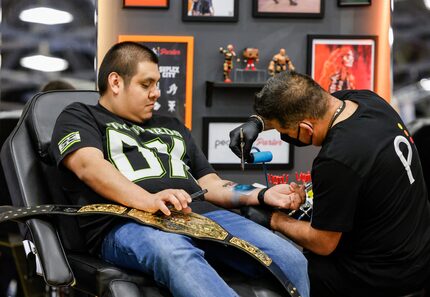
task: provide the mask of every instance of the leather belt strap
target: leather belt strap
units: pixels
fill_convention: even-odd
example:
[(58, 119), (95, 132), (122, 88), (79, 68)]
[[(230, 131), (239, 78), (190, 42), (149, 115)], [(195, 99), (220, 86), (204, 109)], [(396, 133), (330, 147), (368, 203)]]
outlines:
[(218, 224), (210, 219), (195, 213), (191, 213), (185, 214), (174, 209), (170, 209), (171, 215), (167, 216), (159, 212), (155, 213), (151, 213), (114, 204), (92, 204), (81, 207), (77, 206), (45, 205), (22, 207), (4, 206), (0, 206), (0, 222), (11, 220), (16, 221), (42, 215), (82, 215), (101, 214), (112, 215), (132, 219), (142, 224), (151, 226), (158, 229), (168, 232), (186, 235), (194, 238), (213, 241), (237, 248), (253, 257), (271, 272), (281, 283), (292, 297), (300, 297), (299, 292), (284, 274), (276, 263), (274, 263), (270, 257), (258, 248), (246, 241), (232, 235)]

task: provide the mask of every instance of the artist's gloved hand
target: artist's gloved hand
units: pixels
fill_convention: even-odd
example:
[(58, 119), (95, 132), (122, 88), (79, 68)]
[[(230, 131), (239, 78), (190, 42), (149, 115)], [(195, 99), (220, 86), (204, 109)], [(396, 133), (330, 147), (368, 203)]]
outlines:
[(263, 131), (263, 124), (258, 118), (254, 117), (250, 117), (245, 123), (236, 128), (230, 132), (230, 144), (229, 146), (233, 153), (237, 155), (240, 159), (242, 157), (241, 150), (241, 141), (240, 130), (243, 129), (243, 137), (244, 145), (243, 150), (244, 158), (247, 162), (252, 158), (250, 154), (252, 145), (257, 138), (259, 133)]
[(272, 207), (266, 206), (243, 206), (240, 210), (242, 216), (255, 222), (256, 223), (261, 225), (269, 229), (271, 228), (270, 225), (272, 215), (274, 210)]

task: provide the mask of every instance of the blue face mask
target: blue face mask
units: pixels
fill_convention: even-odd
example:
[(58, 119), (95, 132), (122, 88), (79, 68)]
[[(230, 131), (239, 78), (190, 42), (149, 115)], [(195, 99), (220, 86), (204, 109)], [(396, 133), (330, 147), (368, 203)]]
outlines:
[(301, 147), (308, 146), (312, 144), (312, 140), (313, 136), (312, 134), (310, 143), (305, 143), (299, 140), (300, 134), (300, 125), (298, 125), (297, 137), (295, 138), (293, 138), (289, 136), (286, 134), (281, 134), (281, 139), (284, 141), (297, 147)]

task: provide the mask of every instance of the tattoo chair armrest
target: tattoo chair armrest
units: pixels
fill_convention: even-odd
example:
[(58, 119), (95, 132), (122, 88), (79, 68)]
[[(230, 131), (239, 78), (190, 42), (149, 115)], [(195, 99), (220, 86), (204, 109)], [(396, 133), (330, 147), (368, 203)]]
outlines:
[(30, 219), (25, 222), (29, 229), (36, 250), (34, 251), (40, 262), (43, 276), (45, 281), (48, 285), (56, 287), (59, 286), (66, 286), (73, 285), (75, 281), (73, 274), (66, 257), (55, 228), (47, 221), (40, 219)]

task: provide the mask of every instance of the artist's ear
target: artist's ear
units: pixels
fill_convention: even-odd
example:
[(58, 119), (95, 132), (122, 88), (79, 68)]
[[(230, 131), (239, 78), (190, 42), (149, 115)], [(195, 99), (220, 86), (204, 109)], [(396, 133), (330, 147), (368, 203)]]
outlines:
[(111, 72), (108, 77), (108, 84), (113, 94), (118, 95), (120, 91), (123, 86), (123, 80), (121, 76), (117, 73), (115, 72)]
[(312, 134), (313, 136), (314, 130), (313, 132), (313, 127), (312, 123), (311, 123), (308, 121), (305, 120), (299, 123), (299, 125), (301, 130), (306, 131), (307, 134), (311, 136)]

